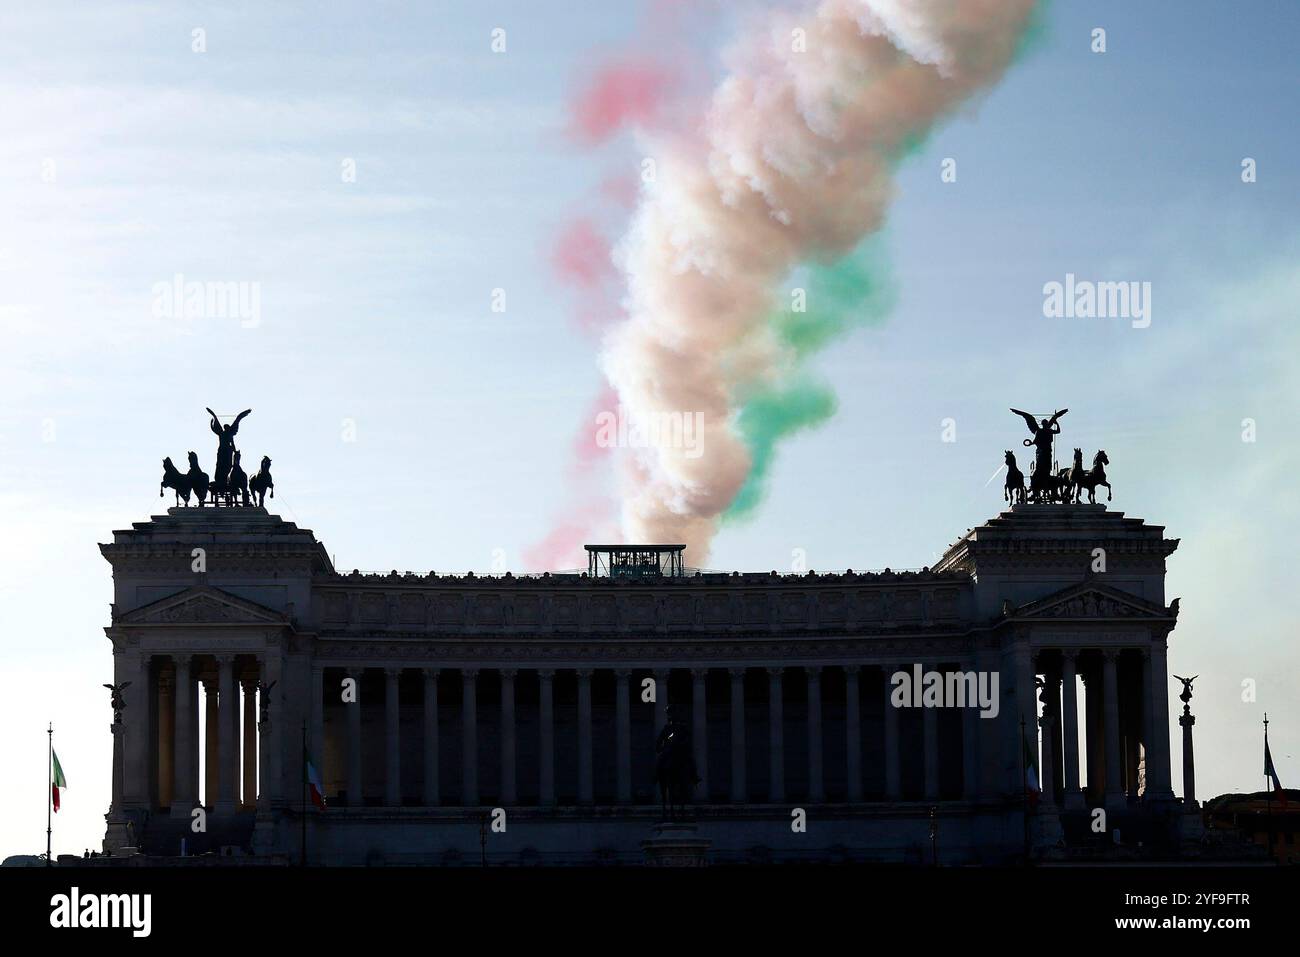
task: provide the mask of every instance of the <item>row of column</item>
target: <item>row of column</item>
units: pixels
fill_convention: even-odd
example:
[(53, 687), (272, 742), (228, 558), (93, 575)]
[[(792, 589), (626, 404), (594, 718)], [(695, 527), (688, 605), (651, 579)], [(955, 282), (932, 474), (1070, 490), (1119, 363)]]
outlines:
[[(1080, 650), (1067, 649), (1040, 654), (1040, 669), (1044, 676), (1042, 715), (1032, 697), (1021, 696), (1022, 709), (1027, 708), (1028, 727), (1042, 727), (1042, 794), (1050, 802), (1055, 799), (1057, 763), (1063, 771), (1063, 802), (1066, 809), (1079, 809), (1085, 806), (1085, 790), (1081, 787), (1077, 687)], [(1119, 658), (1125, 649), (1112, 648), (1100, 651), (1100, 672), (1082, 676), (1086, 687), (1085, 721), (1089, 775), (1106, 808), (1122, 807), (1128, 800), (1121, 775), (1126, 761), (1132, 775), (1137, 766), (1136, 739), (1129, 734), (1130, 748), (1125, 749), (1120, 703)], [(1151, 800), (1173, 800), (1168, 740), (1166, 648), (1162, 642), (1141, 649), (1141, 738), (1145, 752), (1145, 798)], [(1034, 669), (1030, 667), (1027, 647), (1017, 651), (1020, 687), (1033, 687)], [(1136, 797), (1136, 783), (1130, 778), (1130, 787)]]
[[(768, 667), (768, 801), (779, 804), (785, 800), (784, 668)], [(384, 804), (395, 807), (401, 803), (400, 690), (401, 667), (385, 667)], [(743, 804), (748, 799), (744, 684), (747, 668), (730, 668), (730, 801)], [(477, 668), (462, 669), (462, 754), (473, 758), (462, 761), (461, 804), (478, 805)], [(542, 805), (555, 805), (554, 670), (539, 670), (539, 791)], [(616, 802), (631, 803), (631, 670), (616, 670), (615, 726)], [(579, 803), (593, 804), (592, 669), (577, 669), (577, 761)], [(802, 667), (807, 685), (807, 746), (811, 802), (825, 801), (820, 667)], [(508, 806), (517, 803), (515, 700), (516, 670), (499, 670), (501, 685), (501, 801)], [(424, 668), (424, 798), (425, 805), (439, 804), (438, 668)], [(863, 801), (859, 666), (845, 666), (848, 800)], [(708, 794), (708, 723), (705, 668), (694, 668), (692, 674), (692, 741), (701, 793)], [(902, 799), (902, 782), (898, 710), (889, 703), (890, 685), (885, 681), (885, 799)], [(349, 796), (362, 794), (362, 715), (359, 703), (346, 705), (346, 785)], [(939, 798), (938, 709), (923, 708), (924, 797), (931, 801)], [(977, 787), (978, 711), (969, 707), (964, 712), (963, 747), (965, 797), (974, 798)], [(656, 685), (654, 728), (656, 736), (666, 722), (668, 669), (652, 670)], [(312, 752), (323, 754), (323, 714), (319, 705), (312, 713)], [(313, 667), (313, 701), (322, 701), (325, 665)], [(354, 666), (343, 669), (359, 688), (364, 668)]]

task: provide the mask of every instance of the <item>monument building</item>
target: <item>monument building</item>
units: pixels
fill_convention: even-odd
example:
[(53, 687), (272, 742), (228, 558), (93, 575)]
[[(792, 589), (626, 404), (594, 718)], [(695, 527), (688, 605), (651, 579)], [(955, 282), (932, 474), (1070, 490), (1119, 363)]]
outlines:
[(592, 546), (586, 573), (530, 575), (371, 574), (336, 570), (322, 540), (262, 507), (178, 507), (114, 534), (100, 549), (112, 568), (113, 784), (105, 849), (167, 856), (229, 849), (263, 858), (339, 865), (424, 863), (492, 865), (641, 863), (654, 824), (666, 816), (655, 747), (672, 737), (689, 743), (690, 781), (680, 815), (710, 862), (841, 861), (999, 863), (1030, 857), (1106, 856), (1120, 845), (1156, 855), (1177, 853), (1184, 808), (1171, 789), (1167, 651), (1179, 608), (1164, 595), (1165, 562), (1179, 544), (1158, 525), (1064, 497), (1026, 502), (960, 536), (934, 567), (918, 571), (785, 574), (693, 571), (677, 546)]

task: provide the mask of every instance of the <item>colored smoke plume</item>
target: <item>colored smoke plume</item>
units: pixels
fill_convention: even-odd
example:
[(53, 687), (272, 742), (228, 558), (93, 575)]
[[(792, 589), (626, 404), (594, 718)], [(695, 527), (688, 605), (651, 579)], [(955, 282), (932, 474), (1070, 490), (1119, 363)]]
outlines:
[[(626, 278), (627, 318), (607, 336), (602, 364), (623, 408), (636, 420), (650, 422), (672, 414), (703, 414), (702, 452), (662, 445), (624, 456), (623, 528), (628, 541), (687, 543), (690, 564), (703, 564), (722, 519), (741, 517), (757, 505), (777, 441), (793, 432), (816, 425), (834, 412), (834, 396), (800, 367), (805, 357), (853, 325), (883, 316), (891, 297), (885, 274), (871, 264), (869, 237), (881, 228), (892, 194), (893, 170), (900, 158), (917, 148), (938, 121), (999, 79), (1020, 48), (1033, 12), (1034, 0), (826, 0), (802, 15), (785, 11), (767, 13), (727, 54), (725, 75), (715, 88), (701, 120), (689, 133), (641, 132), (641, 150), (655, 162), (654, 181), (644, 184), (629, 231), (615, 253)], [(626, 88), (616, 83), (615, 110), (591, 112), (597, 118), (638, 116), (657, 98), (628, 101)], [(807, 290), (806, 312), (791, 306), (795, 288)], [(609, 127), (595, 120), (586, 127), (595, 136)]]

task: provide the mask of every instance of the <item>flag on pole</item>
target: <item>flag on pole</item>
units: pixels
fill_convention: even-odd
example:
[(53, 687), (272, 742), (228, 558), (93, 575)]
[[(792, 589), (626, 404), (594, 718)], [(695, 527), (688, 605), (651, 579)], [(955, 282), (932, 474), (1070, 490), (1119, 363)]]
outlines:
[(324, 810), (326, 806), (321, 780), (316, 769), (312, 763), (308, 755), (306, 768), (310, 797), (313, 804), (320, 810)]
[(1284, 810), (1287, 805), (1286, 794), (1282, 787), (1271, 756), (1266, 731), (1265, 736), (1264, 763), (1264, 773), (1271, 781), (1275, 793), (1278, 797)]
[(52, 752), (52, 801), (53, 809), (56, 813), (60, 808), (60, 789), (67, 787), (66, 779), (63, 772), (56, 752)]

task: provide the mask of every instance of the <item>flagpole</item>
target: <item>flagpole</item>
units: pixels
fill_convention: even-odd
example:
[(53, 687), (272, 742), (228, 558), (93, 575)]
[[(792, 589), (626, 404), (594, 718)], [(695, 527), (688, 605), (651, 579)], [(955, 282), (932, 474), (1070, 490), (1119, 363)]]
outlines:
[(47, 754), (47, 787), (46, 791), (47, 811), (47, 867), (52, 866), (51, 853), (52, 818), (52, 793), (52, 721), (47, 732), (48, 737)]
[(306, 867), (307, 827), (307, 801), (308, 779), (308, 760), (306, 730), (305, 722), (303, 722), (302, 729), (302, 793), (300, 866)]
[(1263, 721), (1264, 729), (1266, 764), (1265, 762), (1264, 774), (1266, 781), (1265, 791), (1266, 795), (1266, 819), (1267, 845), (1270, 858), (1274, 857), (1273, 846), (1273, 839), (1271, 823), (1271, 803), (1272, 781), (1268, 773), (1268, 759), (1269, 754), (1267, 732), (1269, 722), (1265, 711)]

